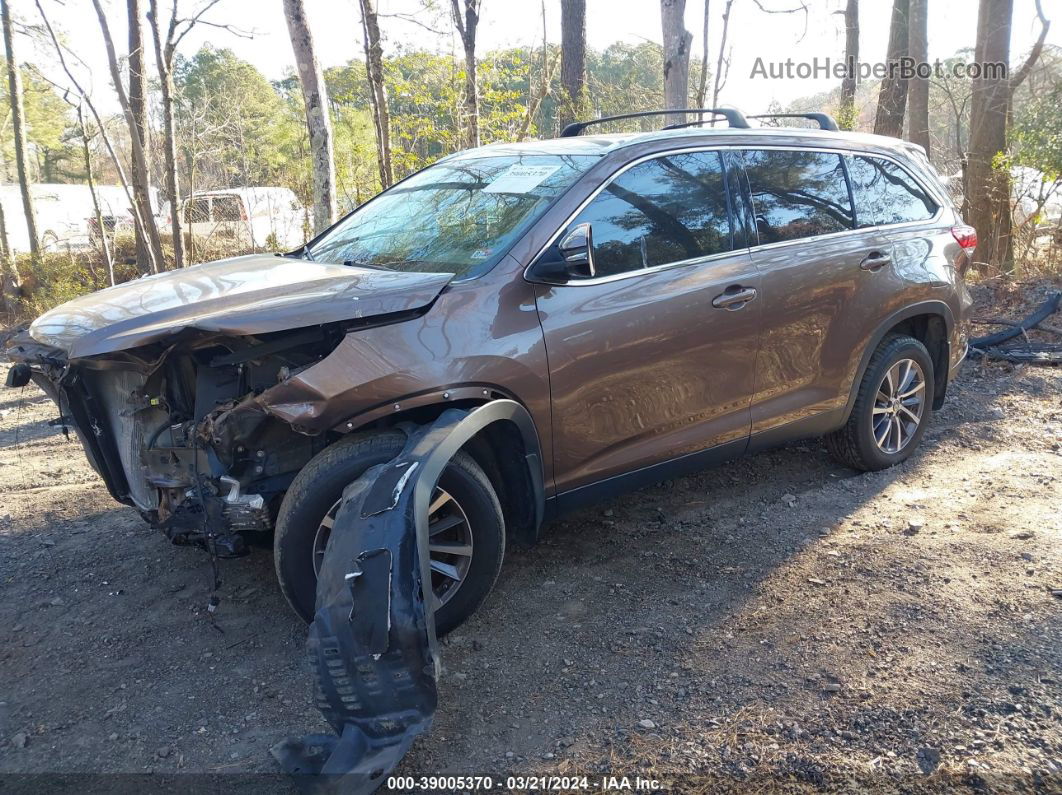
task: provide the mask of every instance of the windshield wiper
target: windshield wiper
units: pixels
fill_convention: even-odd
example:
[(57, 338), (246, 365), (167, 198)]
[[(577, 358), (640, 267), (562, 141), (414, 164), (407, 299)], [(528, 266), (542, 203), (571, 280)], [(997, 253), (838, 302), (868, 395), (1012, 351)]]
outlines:
[(353, 260), (344, 260), (343, 265), (347, 267), (358, 267), (384, 271), (390, 271), (392, 269), (385, 266), (361, 262)]
[(304, 245), (303, 247), (277, 255), (291, 258), (305, 259), (311, 262), (316, 262), (308, 247)]

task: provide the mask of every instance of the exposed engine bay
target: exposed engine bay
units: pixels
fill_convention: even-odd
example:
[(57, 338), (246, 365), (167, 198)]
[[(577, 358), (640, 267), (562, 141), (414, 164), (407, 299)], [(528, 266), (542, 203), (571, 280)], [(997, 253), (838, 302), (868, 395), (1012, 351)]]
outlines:
[(76, 429), (90, 461), (117, 500), (136, 507), (146, 520), (164, 530), (173, 542), (202, 544), (223, 557), (239, 555), (245, 550), (244, 534), (270, 531), (281, 497), (299, 469), (332, 439), (328, 434), (306, 435), (268, 413), (268, 390), (323, 359), (340, 343), (351, 324), (332, 325), (246, 337), (186, 333), (183, 339), (67, 362), (62, 351), (50, 350), (30, 339), (15, 339), (9, 352), (22, 360), (8, 376), (15, 382), (31, 378), (50, 395), (60, 410), (60, 422)]

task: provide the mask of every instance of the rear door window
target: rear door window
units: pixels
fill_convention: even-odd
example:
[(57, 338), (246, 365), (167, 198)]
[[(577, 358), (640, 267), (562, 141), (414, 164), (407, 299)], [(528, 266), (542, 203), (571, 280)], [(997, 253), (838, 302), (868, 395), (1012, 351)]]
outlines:
[(862, 156), (848, 156), (847, 162), (855, 204), (857, 226), (861, 228), (928, 220), (936, 214), (938, 206), (913, 177), (897, 164), (881, 158)]
[(591, 223), (596, 276), (608, 276), (703, 257), (731, 250), (733, 241), (724, 171), (719, 151), (668, 154), (636, 165), (612, 180), (570, 224)]
[(853, 228), (853, 212), (840, 154), (824, 152), (778, 150), (747, 150), (740, 153), (748, 178), (760, 245), (844, 231)]

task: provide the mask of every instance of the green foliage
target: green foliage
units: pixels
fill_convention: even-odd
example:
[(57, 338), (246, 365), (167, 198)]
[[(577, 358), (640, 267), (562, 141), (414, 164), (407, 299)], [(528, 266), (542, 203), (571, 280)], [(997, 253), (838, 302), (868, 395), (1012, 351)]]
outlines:
[(1032, 97), (1015, 115), (1012, 137), (1013, 160), (1018, 164), (1040, 170), (1050, 180), (1062, 179), (1062, 114), (1059, 109), (1062, 104), (1062, 83), (1058, 83), (1052, 89)]
[[(45, 182), (77, 181), (84, 176), (79, 161), (78, 141), (74, 140), (74, 121), (68, 105), (50, 84), (39, 77), (35, 71), (24, 66), (22, 70), (23, 100), (30, 155), (36, 157), (34, 180)], [(8, 180), (14, 181), (14, 143), (6, 71), (6, 60), (0, 55), (0, 69), (4, 75), (0, 82), (0, 120), (0, 141)]]
[(180, 59), (175, 70), (177, 140), (185, 184), (198, 189), (247, 185), (300, 185), (305, 179), (299, 174), (309, 169), (306, 160), (305, 124), (300, 98), (295, 103), (291, 90), (276, 90), (253, 65), (238, 58), (229, 49), (216, 49), (208, 45), (202, 48), (189, 60)]

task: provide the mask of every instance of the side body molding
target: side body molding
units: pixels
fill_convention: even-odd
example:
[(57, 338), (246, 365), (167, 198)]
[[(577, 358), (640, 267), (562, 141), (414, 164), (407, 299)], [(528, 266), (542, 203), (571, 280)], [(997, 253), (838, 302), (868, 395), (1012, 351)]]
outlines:
[[(315, 735), (285, 740), (271, 750), (287, 773), (316, 776), (322, 790), (349, 793), (371, 793), (383, 783), (417, 737), (430, 729), (437, 703), (436, 681), (440, 670), (431, 591), (428, 518), (430, 500), (438, 480), (455, 452), (493, 422), (512, 421), (526, 434), (535, 432), (526, 409), (514, 401), (497, 400), (469, 410), (448, 409), (430, 426), (406, 426), (407, 442), (401, 453), (390, 462), (374, 467), (346, 488), (318, 579), (316, 613), (307, 638), (316, 678), (315, 703), (339, 736)], [(527, 455), (537, 486), (537, 521), (542, 517), (542, 473), (536, 452)]]

